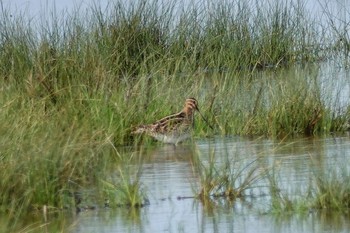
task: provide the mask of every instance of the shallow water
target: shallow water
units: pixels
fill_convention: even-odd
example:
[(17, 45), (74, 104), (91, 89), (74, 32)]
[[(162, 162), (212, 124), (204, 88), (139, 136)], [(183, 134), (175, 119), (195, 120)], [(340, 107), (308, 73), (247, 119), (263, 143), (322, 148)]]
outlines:
[[(70, 232), (222, 232), (283, 232), (298, 233), (323, 232), (327, 233), (336, 232), (350, 232), (350, 216), (328, 211), (318, 211), (312, 210), (304, 212), (274, 214), (271, 205), (268, 179), (262, 179), (245, 192), (246, 198), (231, 202), (221, 198), (213, 200), (209, 203), (203, 203), (194, 197), (200, 190), (200, 177), (193, 164), (197, 154), (204, 165), (208, 164), (208, 160), (214, 155), (217, 167), (221, 168), (227, 163), (231, 164), (234, 169), (242, 169), (245, 165), (255, 161), (262, 167), (274, 171), (278, 185), (282, 192), (292, 198), (305, 197), (310, 189), (310, 182), (318, 173), (331, 175), (332, 172), (339, 173), (344, 170), (350, 172), (350, 135), (341, 136), (298, 138), (283, 140), (274, 140), (263, 138), (233, 137), (218, 137), (207, 139), (195, 139), (191, 142), (187, 142), (176, 147), (160, 144), (142, 150), (143, 161), (141, 181), (149, 200), (150, 204), (142, 208), (137, 209), (119, 208), (103, 208), (104, 203), (93, 203), (98, 208), (77, 213), (69, 211), (63, 211), (53, 216), (48, 216), (46, 223), (40, 213), (18, 224), (25, 227), (18, 229), (22, 232), (55, 232), (59, 231)], [(328, 62), (311, 68), (297, 67), (284, 72), (289, 78), (298, 77), (310, 78), (316, 76), (325, 104), (333, 107), (335, 112), (345, 112), (350, 100), (350, 71), (343, 66), (337, 67), (334, 63)], [(0, 219), (0, 232), (5, 232), (8, 222), (3, 215)], [(272, 80), (279, 72), (268, 72), (261, 74)], [(128, 153), (132, 152), (130, 148), (124, 148)]]
[[(246, 164), (258, 158), (262, 166), (275, 169), (280, 187), (284, 193), (297, 197), (306, 193), (309, 187), (310, 180), (317, 171), (328, 173), (341, 171), (341, 169), (350, 170), (350, 135), (322, 138), (299, 138), (291, 140), (279, 141), (264, 139), (252, 139), (240, 137), (228, 137), (194, 141), (195, 147), (190, 143), (181, 145), (175, 149), (171, 146), (157, 144), (157, 146), (146, 150), (141, 181), (150, 201), (150, 205), (139, 209), (118, 208), (114, 209), (103, 208), (103, 204), (97, 204), (97, 209), (78, 213), (70, 212), (63, 212), (49, 218), (47, 224), (41, 216), (36, 216), (24, 220), (26, 228), (21, 229), (21, 232), (28, 232), (32, 229), (36, 232), (53, 232), (57, 231), (80, 232), (277, 232), (306, 232), (350, 232), (350, 217), (332, 212), (311, 210), (307, 213), (279, 214), (272, 213), (267, 180), (261, 180), (251, 189), (247, 191), (245, 200), (230, 202), (223, 199), (219, 199), (205, 205), (193, 197), (199, 190), (199, 177), (193, 166), (193, 155), (199, 151), (201, 160), (205, 163), (213, 152), (219, 166), (228, 161), (232, 162), (239, 161), (238, 165)], [(345, 111), (350, 102), (350, 73), (348, 67), (340, 61), (321, 63), (315, 75), (314, 69), (309, 75), (302, 69), (291, 69), (295, 76), (317, 76), (323, 99), (327, 106), (333, 106), (335, 111)], [(345, 1), (328, 1), (335, 4), (333, 13), (340, 16), (339, 22), (349, 14)], [(28, 1), (24, 4), (17, 1), (21, 5), (29, 9), (41, 6), (34, 4), (40, 1)], [(0, 220), (0, 232), (5, 231), (6, 219), (2, 216)], [(314, 11), (315, 4), (324, 1), (310, 1), (306, 3)], [(322, 7), (316, 5), (319, 13), (323, 11)], [(320, 17), (324, 20), (325, 15), (320, 13)], [(74, 1), (56, 1), (70, 3)], [(43, 14), (34, 13), (41, 17)]]
[[(209, 202), (204, 203), (193, 197), (199, 190), (200, 178), (198, 172), (194, 167), (194, 159), (198, 156), (205, 166), (213, 155), (218, 169), (227, 163), (238, 170), (254, 160), (262, 167), (275, 172), (275, 176), (282, 193), (291, 198), (302, 198), (306, 196), (312, 179), (319, 173), (329, 175), (333, 172), (350, 171), (350, 134), (340, 136), (312, 138), (303, 137), (281, 141), (262, 138), (228, 137), (217, 137), (203, 140), (195, 139), (191, 142), (187, 142), (176, 147), (160, 144), (147, 148), (143, 148), (143, 160), (141, 180), (150, 204), (142, 208), (104, 208), (103, 203), (95, 203), (96, 209), (79, 212), (71, 211), (62, 211), (48, 216), (47, 222), (39, 213), (31, 218), (23, 220), (23, 228), (19, 228), (18, 232), (71, 232), (79, 233), (86, 232), (243, 232), (278, 233), (282, 232), (299, 233), (323, 232), (327, 233), (350, 232), (350, 216), (330, 211), (320, 211), (314, 210), (274, 213), (272, 206), (268, 180), (264, 178), (253, 184), (251, 189), (245, 192), (246, 198), (230, 201), (223, 198), (214, 198)], [(0, 232), (5, 232), (7, 221), (2, 217), (0, 221)]]
[(277, 173), (278, 181), (282, 192), (299, 195), (303, 193), (314, 170), (336, 171), (342, 167), (349, 168), (350, 144), (350, 136), (317, 138), (300, 138), (282, 142), (263, 139), (250, 139), (238, 137), (218, 138), (195, 141), (196, 147), (186, 144), (176, 147), (161, 145), (147, 151), (148, 160), (143, 166), (142, 181), (151, 204), (138, 210), (122, 209), (99, 209), (92, 211), (81, 212), (75, 216), (75, 224), (69, 228), (71, 232), (277, 232), (350, 232), (350, 217), (326, 211), (310, 211), (305, 213), (281, 214), (272, 214), (267, 189), (266, 180), (259, 181), (247, 196), (245, 200), (239, 200), (232, 202), (219, 198), (205, 205), (196, 199), (192, 198), (181, 199), (177, 197), (193, 197), (194, 190), (198, 190), (198, 174), (193, 170), (192, 159), (192, 153), (199, 151), (202, 160), (206, 161), (210, 153), (215, 153), (216, 161), (221, 164), (220, 159), (229, 157), (233, 161), (239, 160), (243, 163), (258, 158), (264, 158), (265, 165), (274, 165)]

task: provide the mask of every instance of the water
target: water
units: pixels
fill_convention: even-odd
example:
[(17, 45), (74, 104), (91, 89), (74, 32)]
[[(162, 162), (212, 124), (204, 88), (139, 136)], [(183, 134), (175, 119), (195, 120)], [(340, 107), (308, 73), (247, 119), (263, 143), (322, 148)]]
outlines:
[(339, 169), (344, 166), (349, 166), (350, 146), (350, 136), (341, 137), (313, 138), (300, 138), (282, 142), (265, 139), (250, 139), (238, 137), (216, 138), (212, 139), (195, 141), (196, 148), (187, 143), (174, 149), (172, 146), (160, 145), (149, 150), (146, 156), (150, 159), (144, 163), (141, 181), (147, 189), (146, 190), (151, 204), (138, 210), (122, 208), (116, 209), (107, 209), (101, 208), (97, 210), (82, 212), (75, 216), (74, 225), (69, 228), (71, 232), (258, 232), (345, 232), (350, 232), (349, 216), (325, 211), (307, 211), (303, 213), (284, 214), (272, 214), (266, 186), (266, 180), (259, 181), (245, 200), (239, 200), (232, 202), (220, 198), (204, 205), (199, 200), (192, 198), (182, 199), (178, 197), (193, 197), (194, 190), (198, 190), (199, 177), (193, 169), (193, 163), (192, 158), (194, 151), (200, 152), (202, 161), (206, 161), (214, 150), (218, 163), (227, 157), (242, 161), (251, 161), (258, 157), (264, 157), (264, 163), (276, 166), (279, 179), (279, 184), (283, 192), (291, 194), (295, 193), (299, 195), (305, 191), (313, 171), (319, 169), (325, 172)]
[[(97, 209), (77, 213), (68, 211), (49, 216), (47, 224), (40, 214), (24, 220), (26, 228), (22, 228), (22, 232), (26, 232), (34, 228), (33, 232), (52, 232), (59, 231), (80, 233), (81, 232), (242, 232), (261, 233), (268, 232), (277, 233), (281, 232), (300, 233), (322, 232), (326, 233), (337, 232), (350, 232), (350, 221), (349, 216), (329, 211), (308, 211), (301, 213), (288, 213), (276, 214), (272, 213), (267, 179), (261, 180), (252, 189), (247, 191), (245, 200), (238, 199), (234, 203), (221, 198), (205, 204), (192, 197), (199, 191), (199, 174), (194, 170), (193, 159), (194, 154), (200, 152), (200, 157), (205, 164), (213, 152), (219, 165), (224, 164), (229, 157), (231, 162), (241, 161), (237, 164), (246, 164), (258, 158), (262, 158), (261, 164), (267, 167), (274, 168), (278, 178), (278, 183), (283, 192), (296, 198), (306, 193), (316, 170), (326, 173), (333, 171), (339, 172), (343, 169), (350, 170), (350, 139), (349, 135), (316, 138), (299, 138), (282, 141), (266, 139), (253, 139), (241, 137), (232, 137), (204, 139), (194, 139), (195, 147), (190, 143), (180, 145), (175, 149), (171, 146), (159, 144), (153, 148), (148, 148), (144, 156), (148, 158), (143, 165), (141, 181), (151, 204), (139, 209), (118, 208), (114, 209), (104, 208), (102, 203), (96, 203)], [(350, 99), (350, 91), (349, 70), (341, 63), (321, 63), (317, 76), (326, 106), (335, 106), (334, 111), (345, 111)], [(349, 9), (340, 7), (346, 5), (345, 1), (330, 1), (335, 4), (334, 11), (346, 18)], [(18, 0), (14, 2), (32, 11), (31, 7), (36, 6), (33, 15), (43, 15), (36, 12), (45, 6)], [(6, 223), (6, 219), (0, 217), (0, 232), (5, 229), (1, 227)], [(295, 72), (295, 76), (307, 76), (307, 71)], [(318, 3), (323, 1), (310, 1), (306, 4), (314, 7), (314, 2)], [(5, 5), (11, 3), (5, 1)]]
[[(104, 208), (102, 203), (96, 203), (97, 209), (79, 212), (71, 211), (62, 211), (49, 215), (46, 223), (40, 213), (23, 220), (25, 227), (20, 228), (21, 232), (72, 232), (77, 233), (90, 232), (219, 232), (278, 233), (282, 232), (293, 233), (307, 233), (316, 232), (331, 233), (350, 232), (350, 220), (348, 215), (330, 211), (318, 211), (310, 209), (306, 211), (284, 212), (277, 214), (273, 212), (267, 179), (263, 179), (254, 184), (252, 189), (246, 192), (246, 198), (230, 201), (223, 198), (214, 199), (210, 202), (204, 203), (193, 197), (200, 190), (198, 173), (194, 168), (194, 162), (195, 154), (199, 155), (204, 164), (209, 161), (210, 155), (215, 154), (215, 160), (218, 167), (223, 164), (229, 159), (232, 166), (239, 166), (260, 158), (258, 166), (268, 166), (276, 172), (278, 184), (282, 191), (290, 197), (305, 197), (311, 179), (315, 177), (315, 171), (321, 171), (326, 174), (343, 169), (350, 171), (350, 135), (328, 137), (310, 138), (303, 137), (282, 141), (262, 138), (228, 137), (218, 137), (207, 139), (196, 139), (192, 142), (188, 142), (177, 147), (159, 144), (145, 150), (141, 181), (149, 199), (150, 204), (142, 208), (135, 209), (129, 208)], [(6, 220), (6, 219), (0, 218), (0, 233)]]
[[(320, 232), (329, 233), (350, 232), (350, 221), (349, 216), (326, 210), (322, 211), (308, 210), (303, 212), (297, 211), (291, 213), (285, 212), (278, 214), (273, 212), (268, 179), (262, 179), (245, 192), (246, 198), (233, 201), (228, 201), (223, 198), (215, 199), (208, 203), (203, 203), (194, 197), (200, 190), (200, 177), (194, 166), (194, 158), (198, 155), (203, 164), (208, 164), (211, 155), (215, 154), (215, 162), (218, 168), (222, 168), (227, 161), (238, 170), (256, 159), (260, 166), (275, 172), (278, 185), (282, 192), (292, 198), (305, 198), (312, 185), (311, 181), (318, 172), (331, 176), (332, 172), (340, 173), (344, 170), (350, 172), (350, 135), (334, 135), (327, 137), (303, 137), (285, 140), (275, 140), (263, 138), (252, 138), (235, 136), (225, 137), (217, 137), (206, 139), (195, 138), (193, 142), (187, 142), (176, 147), (160, 144), (143, 150), (142, 155), (145, 159), (142, 168), (141, 182), (149, 199), (150, 204), (142, 208), (137, 209), (119, 208), (104, 208), (102, 203), (94, 203), (97, 209), (75, 213), (75, 211), (62, 211), (49, 216), (46, 223), (40, 213), (27, 219), (23, 219), (23, 227), (22, 232), (33, 230), (32, 232), (54, 232), (59, 231), (79, 233), (86, 232), (248, 232), (252, 233), (259, 232), (279, 233), (279, 232), (302, 233)], [(342, 66), (330, 62), (322, 64), (311, 69), (298, 67), (292, 67), (289, 72), (282, 72), (283, 78), (287, 73), (288, 78), (299, 77), (309, 78), (316, 76), (326, 104), (334, 107), (335, 111), (345, 111), (350, 102), (350, 93), (349, 70)], [(261, 76), (271, 79), (279, 74), (278, 72), (261, 73)], [(0, 232), (5, 231), (6, 218), (0, 217)], [(126, 149), (130, 154), (130, 147)]]
[[(3, 0), (2, 3), (5, 9), (9, 9), (10, 16), (16, 18), (25, 15), (32, 24), (40, 23), (48, 27), (52, 22), (52, 15), (61, 20), (70, 16), (68, 15), (77, 15), (77, 12), (83, 18), (90, 9), (99, 9), (106, 14), (110, 11), (115, 1), (109, 0), (24, 0)], [(294, 0), (290, 1), (284, 1), (289, 3), (293, 6), (302, 5), (306, 10), (305, 14), (309, 14), (315, 17), (319, 24), (328, 28), (329, 26), (329, 16), (332, 15), (332, 26), (343, 28), (347, 27), (349, 18), (348, 0), (310, 0), (306, 1)], [(180, 12), (184, 9), (188, 9), (194, 6), (203, 6), (209, 9), (214, 8), (216, 1), (212, 3), (204, 0), (178, 0), (174, 6), (177, 10), (174, 12)], [(251, 10), (255, 8), (268, 7), (279, 1), (274, 0), (270, 0), (260, 4), (259, 2), (251, 1), (246, 1), (246, 4), (252, 5)], [(161, 12), (162, 7), (169, 5), (169, 1), (155, 1), (158, 3)], [(141, 2), (143, 1), (138, 1), (118, 0), (126, 6), (130, 6), (130, 3)], [(222, 1), (232, 5), (230, 7), (236, 7), (236, 1), (232, 0)], [(319, 27), (320, 31), (317, 33), (324, 33)], [(341, 35), (347, 38), (349, 35)]]

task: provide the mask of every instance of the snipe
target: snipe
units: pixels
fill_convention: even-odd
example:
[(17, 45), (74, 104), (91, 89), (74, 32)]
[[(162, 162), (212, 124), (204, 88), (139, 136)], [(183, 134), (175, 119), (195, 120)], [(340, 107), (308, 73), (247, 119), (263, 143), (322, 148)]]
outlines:
[(178, 113), (167, 116), (151, 124), (143, 125), (138, 126), (136, 130), (132, 133), (137, 134), (145, 133), (147, 135), (151, 136), (161, 142), (174, 144), (176, 145), (180, 142), (185, 140), (191, 136), (191, 132), (194, 124), (194, 114), (197, 110), (202, 117), (206, 122), (207, 122), (200, 112), (198, 106), (198, 102), (194, 97), (186, 99), (184, 108)]

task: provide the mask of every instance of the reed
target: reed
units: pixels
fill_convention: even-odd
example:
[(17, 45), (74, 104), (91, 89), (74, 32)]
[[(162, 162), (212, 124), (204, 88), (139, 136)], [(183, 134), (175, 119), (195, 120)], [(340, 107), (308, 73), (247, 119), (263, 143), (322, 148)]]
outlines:
[(313, 195), (312, 208), (318, 209), (322, 209), (333, 210), (345, 213), (349, 213), (350, 201), (350, 175), (348, 170), (345, 166), (341, 166), (339, 170), (334, 170), (327, 174), (315, 171), (314, 177), (315, 183), (313, 191)]
[[(195, 96), (199, 101), (201, 111), (215, 128), (214, 132), (200, 119), (196, 122), (195, 135), (202, 137), (215, 134), (286, 136), (297, 134), (322, 134), (340, 130), (347, 121), (346, 114), (333, 115), (323, 102), (316, 81), (308, 77), (303, 80), (296, 73), (283, 79), (260, 80), (262, 73), (286, 72), (282, 67), (289, 67), (300, 62), (315, 61), (323, 58), (319, 52), (327, 41), (317, 32), (318, 24), (306, 14), (302, 6), (287, 3), (257, 7), (254, 12), (245, 1), (237, 1), (227, 5), (224, 0), (215, 5), (196, 5), (182, 9), (170, 3), (159, 8), (160, 1), (140, 1), (128, 7), (119, 1), (110, 4), (106, 12), (97, 5), (81, 18), (78, 12), (67, 13), (61, 20), (54, 11), (49, 15), (49, 20), (36, 24), (24, 13), (13, 17), (0, 1), (0, 106), (0, 143), (1, 147), (0, 164), (0, 211), (16, 215), (44, 205), (59, 209), (74, 202), (72, 194), (79, 187), (91, 185), (103, 179), (111, 190), (123, 190), (131, 205), (139, 204), (141, 183), (125, 178), (121, 181), (107, 180), (103, 172), (118, 146), (133, 145), (133, 139), (130, 135), (132, 127), (144, 122), (151, 122), (159, 117), (178, 111), (178, 102), (183, 103), (184, 97)], [(204, 184), (214, 184), (203, 189), (201, 197), (228, 192), (229, 196), (239, 196), (255, 179), (255, 173), (248, 173), (254, 166), (239, 171), (223, 168), (223, 173), (211, 166), (200, 168)], [(245, 181), (237, 187), (235, 183), (242, 171), (248, 171)], [(120, 161), (120, 177), (124, 172), (123, 163)]]
[(267, 177), (269, 193), (270, 205), (271, 205), (270, 210), (271, 213), (279, 215), (280, 214), (284, 214), (289, 213), (287, 214), (298, 213), (306, 213), (310, 208), (309, 203), (310, 200), (308, 196), (303, 194), (290, 193), (282, 189), (279, 183), (279, 179), (278, 174), (279, 164), (274, 164), (271, 169), (267, 172)]
[(349, 190), (350, 178), (348, 170), (346, 169), (346, 165), (329, 170), (313, 168), (313, 172), (310, 174), (309, 183), (307, 189), (302, 192), (294, 190), (294, 192), (288, 192), (282, 189), (279, 183), (279, 178), (275, 167), (269, 171), (267, 178), (268, 177), (271, 200), (271, 212), (276, 214), (291, 213), (306, 213), (312, 211), (317, 211), (321, 212), (325, 210), (330, 211), (334, 211), (335, 213), (348, 214), (349, 210)]
[(236, 160), (227, 154), (224, 161), (218, 161), (215, 157), (215, 151), (210, 152), (208, 160), (201, 159), (201, 154), (197, 151), (193, 161), (193, 168), (199, 177), (199, 190), (195, 191), (198, 199), (205, 203), (213, 199), (222, 197), (230, 200), (234, 200), (238, 198), (244, 198), (248, 190), (252, 189), (256, 183), (264, 177), (265, 173), (265, 169), (261, 169), (257, 159), (249, 162)]
[[(216, 85), (222, 87), (213, 94), (208, 94), (215, 97), (214, 110), (216, 126), (224, 133), (244, 135), (264, 135), (276, 138), (292, 137), (299, 135), (326, 135), (332, 132), (344, 132), (347, 127), (347, 112), (338, 105), (341, 100), (331, 96), (330, 90), (326, 90), (321, 85), (321, 81), (318, 77), (318, 70), (317, 66), (311, 66), (305, 69), (301, 67), (296, 67), (292, 70), (288, 69), (282, 69), (278, 71), (263, 71), (258, 74), (242, 74), (252, 78), (246, 80), (242, 80), (230, 74), (220, 76), (221, 80), (218, 79)], [(258, 78), (263, 72), (266, 78), (260, 79)], [(303, 72), (303, 76), (298, 75)], [(238, 76), (242, 76), (241, 72)]]
[(117, 207), (125, 207), (138, 208), (150, 204), (148, 199), (144, 188), (141, 183), (140, 178), (142, 174), (142, 166), (141, 155), (139, 158), (135, 158), (135, 153), (128, 157), (124, 154), (122, 155), (117, 152), (117, 159), (116, 168), (112, 166), (114, 173), (111, 169), (111, 174), (107, 180), (101, 180), (101, 189), (101, 195), (105, 200), (105, 206), (114, 208)]

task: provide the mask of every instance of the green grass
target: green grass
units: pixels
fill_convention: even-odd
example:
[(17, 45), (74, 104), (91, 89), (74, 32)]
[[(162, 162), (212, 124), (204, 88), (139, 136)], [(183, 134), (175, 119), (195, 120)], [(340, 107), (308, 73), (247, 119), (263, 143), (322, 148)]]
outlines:
[(307, 193), (299, 194), (293, 193), (289, 193), (281, 188), (281, 184), (279, 182), (280, 178), (278, 175), (278, 169), (280, 169), (278, 164), (274, 164), (267, 174), (269, 192), (270, 200), (270, 212), (277, 215), (299, 213), (304, 213), (310, 210), (310, 200)]
[(340, 172), (332, 171), (328, 174), (321, 173), (319, 172), (315, 172), (315, 186), (313, 190), (314, 198), (312, 203), (312, 207), (318, 209), (323, 209), (339, 211), (345, 213), (349, 213), (350, 205), (350, 175), (348, 170), (344, 165), (340, 167)]
[[(103, 179), (113, 191), (125, 193), (126, 199), (116, 201), (136, 205), (142, 196), (142, 185), (136, 180), (121, 178), (122, 182), (107, 179), (108, 163), (117, 156), (115, 148), (134, 144), (135, 139), (130, 134), (133, 127), (141, 123), (151, 122), (165, 115), (178, 111), (186, 97), (196, 97), (199, 101), (201, 111), (214, 127), (213, 131), (199, 117), (196, 123), (195, 135), (201, 137), (218, 134), (227, 135), (264, 135), (272, 137), (283, 137), (304, 134), (324, 134), (343, 130), (348, 118), (348, 113), (334, 114), (322, 99), (320, 87), (317, 81), (317, 67), (308, 72), (297, 64), (323, 60), (322, 47), (325, 43), (330, 49), (335, 45), (316, 33), (319, 26), (305, 11), (302, 6), (294, 6), (288, 3), (258, 7), (255, 13), (242, 0), (226, 5), (224, 1), (212, 6), (196, 5), (175, 13), (176, 5), (168, 4), (160, 12), (156, 2), (141, 1), (128, 8), (120, 2), (110, 3), (109, 11), (104, 14), (101, 8), (91, 8), (82, 19), (74, 12), (60, 21), (53, 11), (50, 22), (36, 24), (25, 14), (13, 18), (9, 11), (2, 7), (0, 17), (0, 122), (0, 145), (1, 149), (0, 162), (0, 211), (15, 216), (45, 205), (58, 209), (75, 204), (72, 195), (77, 189), (92, 185)], [(214, 170), (205, 168), (205, 183), (213, 179), (214, 187), (202, 192), (204, 196), (231, 187), (235, 191), (239, 190), (233, 184), (235, 178), (228, 169), (228, 174), (219, 174), (218, 181)], [(121, 176), (125, 165), (122, 161), (116, 161)], [(291, 72), (289, 67), (301, 72), (304, 76)], [(228, 182), (223, 178), (229, 174)]]
[(266, 173), (266, 169), (261, 168), (257, 159), (250, 161), (245, 161), (239, 160), (235, 157), (231, 158), (230, 154), (223, 155), (221, 159), (215, 158), (217, 157), (215, 151), (209, 152), (208, 160), (203, 159), (200, 152), (196, 150), (193, 160), (193, 167), (194, 173), (198, 174), (199, 178), (199, 186), (196, 191), (196, 197), (204, 203), (207, 203), (216, 198), (225, 198), (232, 201), (236, 200), (238, 197), (244, 199), (248, 190), (252, 189), (257, 182), (263, 179)]
[(308, 186), (305, 192), (296, 191), (294, 194), (282, 189), (279, 183), (279, 178), (276, 170), (276, 166), (270, 170), (267, 177), (269, 182), (270, 195), (271, 199), (271, 212), (276, 214), (293, 213), (306, 213), (312, 211), (316, 211), (320, 212), (325, 211), (344, 214), (348, 214), (350, 205), (349, 191), (350, 189), (350, 176), (345, 164), (341, 164), (339, 167), (331, 169), (326, 169), (312, 168), (313, 170), (310, 174)]
[(112, 169), (110, 169), (110, 175), (108, 175), (108, 180), (100, 180), (101, 185), (100, 189), (102, 193), (101, 195), (105, 200), (105, 205), (112, 208), (119, 207), (126, 207), (135, 208), (142, 207), (149, 204), (148, 198), (144, 188), (140, 180), (142, 173), (142, 154), (140, 153), (139, 155), (133, 154), (127, 157), (127, 153), (125, 154), (121, 154), (118, 152), (116, 152), (118, 156), (115, 161), (115, 166), (112, 165)]

